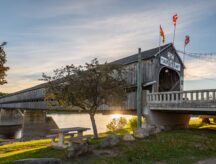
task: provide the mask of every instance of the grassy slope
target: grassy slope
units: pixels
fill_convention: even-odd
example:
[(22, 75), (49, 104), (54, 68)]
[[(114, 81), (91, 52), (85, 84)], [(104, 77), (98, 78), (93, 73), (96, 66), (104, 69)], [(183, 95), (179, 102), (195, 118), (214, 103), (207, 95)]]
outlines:
[(94, 162), (96, 163), (144, 163), (154, 163), (157, 161), (169, 163), (189, 163), (205, 158), (216, 156), (216, 133), (204, 130), (200, 131), (194, 130), (177, 130), (179, 131), (165, 132), (160, 134), (153, 137), (150, 137), (144, 140), (137, 141), (133, 144), (129, 145), (124, 143), (123, 142), (120, 148), (121, 155), (120, 153), (117, 157), (110, 158), (98, 159)]
[[(86, 156), (78, 158), (74, 160), (78, 163), (144, 163), (154, 163), (157, 161), (171, 163), (189, 163), (203, 159), (211, 157), (216, 157), (216, 130), (199, 129), (195, 128), (197, 129), (180, 130), (165, 132), (159, 134), (142, 140), (137, 140), (132, 143), (126, 143), (122, 142), (119, 146), (109, 150), (118, 153), (118, 155), (114, 157), (108, 157), (104, 156), (96, 157), (90, 154)], [(23, 142), (17, 142), (12, 144), (8, 144), (0, 147), (0, 164), (8, 164), (17, 159), (30, 158), (49, 157), (53, 157), (60, 158), (66, 160), (64, 155), (64, 151), (59, 150), (55, 150), (49, 147), (50, 140), (33, 140), (35, 141)], [(200, 124), (199, 120), (194, 120), (191, 122), (191, 126), (201, 128), (207, 125)], [(210, 128), (216, 128), (216, 125), (211, 125)]]

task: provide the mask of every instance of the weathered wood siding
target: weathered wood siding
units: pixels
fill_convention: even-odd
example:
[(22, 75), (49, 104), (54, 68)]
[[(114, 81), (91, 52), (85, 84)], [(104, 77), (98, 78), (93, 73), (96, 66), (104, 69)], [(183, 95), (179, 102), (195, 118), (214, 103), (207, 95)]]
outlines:
[[(141, 65), (142, 73), (142, 81), (143, 79), (142, 83), (144, 84), (148, 82), (150, 82), (154, 80), (155, 80), (155, 74), (156, 68), (155, 66), (157, 63), (158, 62), (153, 59), (148, 59), (150, 60), (143, 60)], [(126, 66), (127, 74), (127, 80), (128, 84), (132, 85), (136, 85), (137, 81), (137, 62), (135, 63), (133, 63)]]
[(133, 85), (135, 85), (137, 80), (137, 63), (134, 63), (130, 64), (126, 66), (127, 74), (127, 80), (128, 84)]
[(2, 97), (1, 99), (0, 97), (0, 103), (16, 102), (29, 101), (33, 100), (32, 101), (42, 100), (44, 99), (45, 89), (46, 88), (39, 88), (41, 89), (29, 90), (31, 91), (21, 92), (16, 94), (12, 94), (10, 97), (10, 95)]

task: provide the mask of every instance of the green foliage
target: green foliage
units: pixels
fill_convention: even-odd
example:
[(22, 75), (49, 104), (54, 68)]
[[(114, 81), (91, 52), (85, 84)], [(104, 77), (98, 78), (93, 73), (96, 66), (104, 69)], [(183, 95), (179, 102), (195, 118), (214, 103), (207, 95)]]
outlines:
[[(133, 130), (133, 129), (137, 128), (137, 119), (138, 121), (137, 117), (134, 117), (129, 120), (127, 125), (128, 127), (129, 128)], [(142, 123), (144, 123), (144, 119), (142, 117)]]
[(8, 82), (5, 80), (6, 75), (6, 71), (8, 71), (9, 67), (6, 67), (5, 64), (7, 60), (6, 59), (6, 54), (2, 47), (0, 47), (0, 85), (2, 85)]
[(0, 92), (0, 96), (4, 96), (8, 94), (6, 93), (4, 93)]
[(94, 114), (98, 108), (101, 104), (116, 105), (122, 105), (124, 100), (126, 99), (126, 93), (125, 89), (127, 84), (125, 79), (125, 75), (123, 67), (121, 65), (104, 63), (105, 64), (99, 64), (98, 60), (94, 58), (90, 63), (86, 63), (84, 66), (80, 66), (68, 65), (62, 68), (54, 70), (54, 76), (48, 76), (43, 73), (43, 80), (47, 81), (46, 99), (49, 103), (50, 100), (57, 100), (58, 105), (66, 107), (70, 106), (74, 107), (78, 107), (82, 110), (84, 110)]
[(117, 105), (122, 106), (126, 98), (126, 91), (125, 89), (127, 84), (125, 77), (125, 72), (122, 65), (103, 63), (105, 64), (99, 64), (98, 60), (94, 58), (90, 63), (86, 63), (84, 66), (80, 66), (68, 65), (62, 68), (54, 70), (54, 76), (48, 76), (43, 73), (43, 80), (47, 81), (47, 88), (46, 92), (45, 99), (49, 104), (53, 105), (62, 106), (69, 109), (73, 109), (75, 108), (81, 111), (85, 111), (89, 113), (95, 137), (97, 137), (97, 130), (95, 121), (94, 116), (96, 112), (100, 105), (105, 104), (110, 106)]
[(110, 123), (106, 125), (107, 129), (113, 132), (118, 130), (121, 129), (122, 129), (126, 126), (127, 122), (126, 118), (122, 117), (118, 118), (113, 118), (111, 122)]

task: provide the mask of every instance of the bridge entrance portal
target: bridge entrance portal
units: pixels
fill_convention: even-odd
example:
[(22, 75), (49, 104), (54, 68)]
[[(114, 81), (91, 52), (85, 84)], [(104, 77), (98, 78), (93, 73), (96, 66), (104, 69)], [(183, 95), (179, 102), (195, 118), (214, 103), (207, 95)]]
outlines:
[(159, 76), (159, 92), (176, 91), (180, 91), (180, 79), (179, 74), (175, 71), (169, 68), (165, 67), (161, 69)]

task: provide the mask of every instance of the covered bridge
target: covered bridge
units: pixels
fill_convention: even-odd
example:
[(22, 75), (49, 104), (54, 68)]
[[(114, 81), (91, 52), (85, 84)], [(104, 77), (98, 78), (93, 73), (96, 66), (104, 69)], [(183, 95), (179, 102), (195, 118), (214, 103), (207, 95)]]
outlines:
[[(175, 91), (181, 91), (183, 88), (183, 83), (184, 67), (183, 63), (174, 46), (170, 43), (156, 48), (141, 52), (142, 60), (142, 76), (143, 74), (142, 86), (143, 90), (149, 90), (150, 92)], [(0, 108), (19, 109), (50, 109), (44, 101), (44, 96), (46, 84), (40, 84), (40, 85), (4, 96), (0, 98)], [(128, 89), (128, 99), (126, 102), (124, 109), (132, 109), (132, 110), (136, 109), (136, 89), (137, 67), (137, 62), (138, 54), (133, 54), (135, 55), (130, 56), (114, 61), (113, 63), (125, 65), (128, 70), (127, 80), (130, 85)]]

